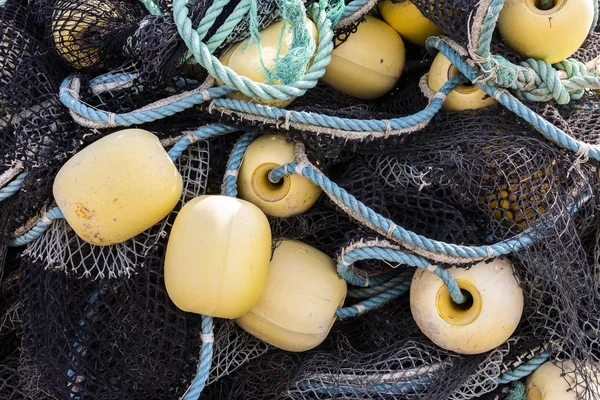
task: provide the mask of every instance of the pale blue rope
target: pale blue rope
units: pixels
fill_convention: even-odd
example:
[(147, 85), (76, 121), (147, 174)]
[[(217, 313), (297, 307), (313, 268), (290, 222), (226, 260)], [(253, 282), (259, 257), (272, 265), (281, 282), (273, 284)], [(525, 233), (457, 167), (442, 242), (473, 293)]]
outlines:
[(213, 352), (213, 321), (211, 317), (202, 315), (202, 338), (203, 336), (199, 367), (195, 377), (183, 398), (185, 400), (194, 400), (198, 399), (205, 386), (209, 376), (212, 362)]
[(223, 191), (227, 196), (236, 197), (237, 195), (237, 173), (241, 165), (242, 160), (248, 147), (256, 137), (256, 133), (245, 133), (236, 144), (233, 149), (228, 162), (226, 175), (223, 184)]
[(352, 288), (348, 289), (347, 293), (347, 297), (355, 299), (363, 299), (375, 296), (385, 292), (390, 289), (398, 285), (403, 282), (412, 281), (412, 277), (414, 273), (412, 267), (408, 272), (404, 272), (398, 271), (395, 276), (388, 280), (383, 282), (376, 286), (356, 288)]
[[(431, 380), (427, 375), (407, 382), (382, 383), (378, 384), (365, 384), (355, 385), (344, 383), (343, 381), (338, 383), (318, 382), (310, 380), (306, 381), (302, 381), (297, 384), (299, 389), (303, 391), (311, 390), (317, 393), (332, 395), (340, 394), (351, 395), (355, 395), (361, 393), (376, 393), (405, 394), (410, 393), (425, 389)], [(337, 378), (335, 375), (328, 375), (332, 380)]]
[(152, 15), (160, 16), (163, 15), (157, 3), (153, 0), (139, 0), (149, 13)]
[(506, 384), (515, 381), (519, 380), (529, 375), (539, 368), (543, 364), (550, 358), (551, 354), (547, 351), (543, 351), (532, 358), (522, 365), (521, 365), (513, 370), (505, 372), (502, 376), (498, 378), (498, 384)]
[(17, 176), (11, 181), (7, 184), (4, 187), (0, 188), (0, 202), (5, 200), (17, 193), (21, 189), (23, 182), (25, 178), (28, 174), (28, 172), (23, 172)]
[[(188, 133), (194, 136), (196, 141), (209, 139), (220, 135), (237, 131), (237, 128), (219, 124), (214, 124), (202, 127)], [(186, 135), (181, 138), (168, 152), (169, 157), (174, 161), (186, 150), (191, 143), (190, 137)]]
[(359, 303), (351, 306), (338, 308), (335, 313), (335, 317), (342, 319), (356, 317), (361, 315), (395, 299), (407, 292), (410, 288), (412, 277), (383, 292)]
[(21, 246), (25, 245), (33, 241), (38, 238), (47, 230), (54, 220), (64, 218), (63, 214), (58, 207), (55, 207), (50, 210), (46, 212), (46, 217), (49, 221), (49, 223), (45, 221), (40, 219), (31, 229), (22, 235), (15, 238), (9, 241), (8, 245), (12, 247)]

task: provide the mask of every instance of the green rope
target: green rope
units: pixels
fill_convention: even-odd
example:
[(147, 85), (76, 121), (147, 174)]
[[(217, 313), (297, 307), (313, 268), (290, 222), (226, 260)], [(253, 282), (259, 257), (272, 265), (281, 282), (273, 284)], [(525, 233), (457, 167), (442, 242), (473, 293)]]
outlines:
[(512, 386), (511, 391), (505, 400), (526, 400), (527, 396), (527, 390), (525, 385), (521, 382), (515, 382)]

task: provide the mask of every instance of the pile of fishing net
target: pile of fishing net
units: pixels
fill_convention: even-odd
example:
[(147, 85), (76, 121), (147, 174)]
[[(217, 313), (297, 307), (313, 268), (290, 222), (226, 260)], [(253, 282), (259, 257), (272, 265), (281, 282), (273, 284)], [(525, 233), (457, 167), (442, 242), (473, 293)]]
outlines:
[(382, 0), (7, 0), (0, 3), (0, 399), (398, 399), (591, 400), (600, 398), (600, 117), (600, 41), (597, 0)]

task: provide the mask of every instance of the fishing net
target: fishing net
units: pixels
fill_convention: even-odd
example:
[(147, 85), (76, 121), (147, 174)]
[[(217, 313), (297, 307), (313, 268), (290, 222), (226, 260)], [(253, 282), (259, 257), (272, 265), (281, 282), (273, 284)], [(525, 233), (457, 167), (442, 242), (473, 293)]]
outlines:
[[(428, 50), (405, 42), (407, 63), (395, 87), (377, 100), (358, 100), (318, 81), (284, 82), (281, 86), (301, 90), (283, 110), (225, 98), (231, 91), (215, 85), (220, 69), (190, 49), (190, 38), (174, 15), (181, 11), (180, 1), (143, 1), (10, 0), (0, 8), (0, 189), (19, 186), (10, 196), (0, 193), (0, 399), (78, 398), (184, 398), (197, 373), (206, 335), (200, 315), (180, 311), (169, 299), (164, 282), (164, 257), (172, 224), (183, 204), (202, 194), (222, 194), (222, 183), (236, 174), (230, 165), (248, 132), (285, 135), (297, 145), (297, 163), (286, 172), (312, 176), (326, 192), (303, 214), (282, 218), (268, 217), (276, 246), (283, 239), (298, 239), (326, 253), (340, 265), (353, 250), (378, 246), (420, 257), (431, 268), (466, 267), (499, 254), (512, 262), (526, 302), (519, 327), (505, 343), (483, 354), (467, 356), (440, 348), (421, 332), (411, 314), (408, 290), (415, 266), (385, 259), (359, 259), (348, 268), (358, 275), (381, 281), (381, 285), (360, 288), (349, 284), (345, 310), (360, 302), (361, 306), (403, 283), (402, 294), (349, 318), (340, 314), (325, 342), (304, 354), (281, 351), (243, 331), (233, 321), (215, 319), (212, 360), (201, 399), (508, 399), (516, 382), (547, 360), (574, 360), (574, 367), (564, 371), (579, 400), (597, 399), (600, 315), (600, 240), (598, 164), (598, 95), (593, 91), (600, 36), (593, 31), (571, 61), (556, 66), (558, 82), (546, 77), (538, 64), (527, 63), (493, 34), (487, 55), (479, 41), (491, 1), (410, 1), (445, 32), (445, 38), (431, 40)], [(163, 221), (126, 242), (104, 248), (91, 245), (79, 238), (64, 219), (53, 217), (52, 183), (60, 167), (80, 149), (124, 127), (141, 127), (157, 135), (184, 179), (181, 201)], [(376, 2), (347, 2), (344, 13), (336, 2), (233, 1), (211, 10), (215, 2), (200, 0), (184, 6), (194, 32), (206, 27), (208, 11), (212, 23), (200, 40), (217, 59), (233, 44), (251, 37), (277, 20), (293, 21), (298, 10), (311, 16), (321, 31), (332, 28), (331, 47), (336, 49), (356, 33), (366, 14), (378, 15)], [(450, 90), (432, 93), (424, 78), (438, 49), (500, 103), (478, 111), (443, 112), (439, 109)], [(507, 84), (500, 70), (509, 65), (517, 77)], [(248, 85), (232, 78), (232, 90), (253, 91)], [(327, 38), (321, 35), (314, 61), (322, 55)], [(173, 149), (187, 140), (191, 142), (179, 156)], [(238, 11), (246, 6), (245, 14), (231, 24)], [(400, 227), (415, 236), (398, 236)], [(485, 249), (474, 257), (467, 249)], [(485, 63), (497, 61), (497, 72)], [(17, 242), (27, 246), (7, 250)]]

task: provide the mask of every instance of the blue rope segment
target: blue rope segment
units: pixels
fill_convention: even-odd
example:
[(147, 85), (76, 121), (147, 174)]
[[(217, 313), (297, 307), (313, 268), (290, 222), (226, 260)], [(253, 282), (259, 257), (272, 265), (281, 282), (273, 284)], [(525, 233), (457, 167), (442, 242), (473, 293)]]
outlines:
[(258, 134), (255, 133), (245, 133), (242, 137), (236, 144), (233, 149), (228, 162), (226, 174), (223, 182), (222, 191), (226, 196), (237, 197), (237, 178), (239, 169), (246, 151), (248, 147)]
[(168, 152), (169, 157), (174, 161), (192, 144), (192, 142), (209, 139), (220, 135), (237, 131), (236, 128), (220, 124), (214, 124), (205, 126), (190, 132), (183, 136)]
[(199, 366), (195, 377), (183, 398), (185, 400), (194, 400), (198, 399), (205, 386), (209, 376), (212, 362), (214, 337), (213, 332), (213, 320), (211, 317), (202, 315), (202, 332), (201, 336), (202, 344)]
[[(475, 82), (475, 84), (489, 95), (493, 97), (511, 111), (529, 123), (546, 138), (554, 143), (579, 155), (592, 157), (595, 160), (600, 161), (600, 147), (583, 142), (568, 135), (563, 131), (559, 129), (526, 106), (520, 101), (505, 90), (482, 82)], [(427, 42), (427, 47), (437, 49), (441, 52), (471, 81), (476, 81), (479, 75), (479, 71), (474, 67), (468, 64), (458, 53), (442, 40), (438, 38), (430, 38)]]
[(163, 15), (157, 3), (153, 0), (139, 0), (146, 9), (151, 15), (155, 15), (158, 16)]
[(539, 368), (543, 364), (548, 361), (551, 356), (550, 352), (544, 351), (535, 356), (525, 363), (514, 369), (515, 370), (508, 371), (501, 375), (498, 379), (498, 384), (507, 384), (511, 382), (517, 381), (529, 375)]
[(412, 281), (412, 277), (406, 280), (380, 294), (354, 305), (346, 307), (341, 307), (336, 310), (335, 315), (337, 318), (344, 319), (359, 316), (391, 301), (406, 293), (410, 289), (410, 285)]
[(369, 278), (365, 278), (355, 273), (350, 266), (357, 261), (371, 259), (386, 261), (429, 270), (435, 273), (443, 282), (448, 288), (451, 298), (458, 304), (463, 304), (466, 300), (455, 280), (449, 271), (439, 266), (433, 266), (425, 259), (421, 257), (403, 252), (396, 249), (376, 246), (374, 247), (363, 247), (354, 249), (347, 253), (340, 256), (337, 266), (338, 275), (354, 286), (368, 287), (371, 283), (377, 286), (381, 284), (379, 281), (370, 282)]
[[(324, 394), (332, 396), (340, 394), (345, 395), (355, 395), (369, 393), (386, 394), (404, 394), (416, 392), (425, 389), (431, 380), (427, 375), (413, 380), (374, 384), (365, 384), (361, 382), (354, 385), (345, 383), (343, 378), (331, 374), (326, 377), (338, 383), (323, 382), (319, 382), (311, 380), (302, 381), (297, 384), (299, 389), (305, 391), (310, 390), (320, 394)], [(370, 376), (355, 375), (351, 377), (357, 380), (369, 380)], [(373, 378), (377, 379), (377, 375), (373, 375)]]
[(181, 95), (174, 96), (164, 100), (165, 104), (142, 110), (138, 110), (127, 113), (117, 114), (101, 110), (87, 105), (80, 101), (78, 97), (80, 81), (77, 74), (72, 74), (61, 83), (59, 98), (62, 103), (73, 112), (89, 121), (109, 127), (129, 126), (138, 124), (142, 124), (158, 120), (186, 110), (212, 98), (220, 97), (229, 93), (233, 90), (224, 86), (211, 88), (203, 92), (194, 90)]
[(365, 133), (366, 134), (355, 139), (362, 140), (371, 137), (373, 132), (380, 132), (385, 133), (390, 130), (397, 131), (414, 129), (425, 124), (435, 116), (441, 109), (448, 94), (459, 85), (468, 81), (463, 75), (457, 75), (445, 83), (429, 104), (422, 110), (412, 115), (388, 120), (371, 120), (343, 118), (311, 112), (299, 111), (276, 108), (244, 101), (225, 98), (220, 98), (215, 101), (215, 106), (222, 107), (239, 112), (261, 116), (267, 118), (290, 121), (289, 122), (339, 130)]
[(16, 237), (9, 241), (8, 245), (12, 247), (22, 246), (30, 243), (41, 236), (50, 226), (54, 220), (64, 218), (64, 217), (61, 211), (58, 207), (55, 207), (45, 213), (45, 217), (43, 216), (31, 229), (20, 236)]
[(398, 273), (387, 281), (385, 281), (380, 284), (376, 286), (367, 287), (359, 288), (352, 288), (348, 289), (347, 296), (349, 298), (359, 299), (363, 299), (376, 296), (394, 287), (403, 282), (412, 281), (412, 277), (414, 273), (414, 269), (411, 269), (406, 272), (400, 272)]
[[(325, 69), (331, 59), (330, 54), (333, 49), (333, 42), (332, 22), (328, 19), (325, 11), (317, 5), (313, 8), (313, 15), (319, 33), (317, 51), (309, 70), (295, 82), (284, 85), (271, 85), (255, 82), (238, 74), (230, 68), (223, 66), (219, 60), (212, 55), (208, 47), (202, 40), (214, 22), (211, 12), (213, 7), (219, 10), (227, 4), (230, 0), (216, 0), (200, 23), (196, 31), (192, 28), (192, 22), (188, 16), (187, 0), (173, 0), (173, 11), (174, 19), (180, 35), (198, 63), (207, 70), (209, 74), (233, 89), (237, 90), (250, 97), (268, 100), (285, 100), (303, 95), (309, 89), (314, 87), (325, 73)], [(294, 0), (295, 5), (303, 7), (300, 1)]]
[(0, 202), (5, 200), (12, 196), (18, 192), (19, 192), (22, 186), (23, 182), (25, 178), (28, 174), (27, 172), (23, 172), (16, 177), (2, 188), (0, 188)]

